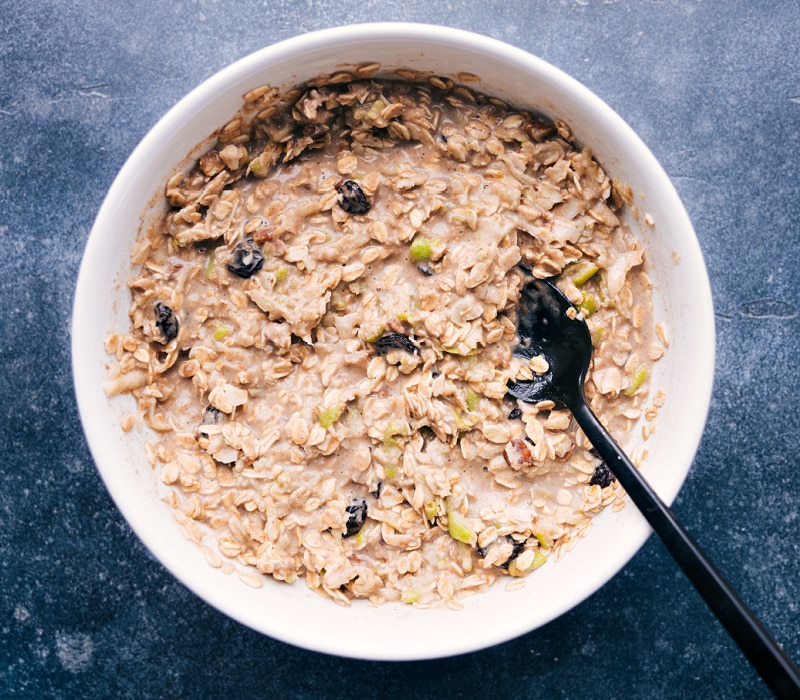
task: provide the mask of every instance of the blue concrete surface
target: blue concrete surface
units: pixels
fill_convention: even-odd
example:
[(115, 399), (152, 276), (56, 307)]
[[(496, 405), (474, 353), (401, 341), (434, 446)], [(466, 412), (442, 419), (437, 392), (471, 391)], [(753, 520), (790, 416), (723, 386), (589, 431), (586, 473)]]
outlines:
[(69, 362), (70, 305), (82, 250), (104, 193), (136, 142), (189, 88), (252, 50), (302, 32), (356, 21), (399, 20), (446, 24), (483, 33), (533, 52), (584, 82), (630, 122), (665, 166), (685, 203), (706, 257), (716, 306), (718, 357), (713, 403), (698, 458), (673, 509), (793, 658), (800, 659), (800, 374), (798, 367), (800, 280), (800, 9), (796, 1), (762, 3), (673, 0), (449, 1), (205, 0), (105, 2), (100, 0), (5, 0), (0, 6), (0, 382), (0, 696), (12, 698), (519, 698), (769, 698), (767, 689), (656, 540), (652, 538), (621, 574), (583, 604), (544, 628), (495, 648), (455, 658), (411, 664), (360, 662), (313, 654), (261, 636), (218, 614), (175, 581), (143, 548), (106, 494), (83, 439), (72, 389)]

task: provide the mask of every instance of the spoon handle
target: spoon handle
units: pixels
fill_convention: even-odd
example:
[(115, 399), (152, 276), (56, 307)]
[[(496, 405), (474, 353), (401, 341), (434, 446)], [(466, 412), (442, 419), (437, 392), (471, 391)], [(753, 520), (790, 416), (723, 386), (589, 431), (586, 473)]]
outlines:
[(800, 671), (708, 559), (702, 551), (605, 429), (582, 398), (570, 407), (578, 423), (589, 440), (703, 598), (754, 667), (777, 697), (796, 700), (800, 697)]

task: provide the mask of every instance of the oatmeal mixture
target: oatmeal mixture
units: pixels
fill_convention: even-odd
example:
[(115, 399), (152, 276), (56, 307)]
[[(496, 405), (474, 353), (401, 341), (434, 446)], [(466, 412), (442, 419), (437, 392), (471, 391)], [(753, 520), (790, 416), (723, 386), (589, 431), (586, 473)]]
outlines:
[[(611, 180), (588, 151), (574, 146), (567, 125), (532, 116), (442, 78), (402, 73), (396, 80), (375, 80), (376, 65), (324, 78), (284, 94), (265, 86), (246, 95), (242, 113), (220, 130), (212, 148), (167, 182), (168, 212), (159, 224), (142, 233), (132, 254), (138, 273), (131, 281), (130, 329), (108, 334), (107, 349), (114, 356), (106, 391), (133, 395), (138, 410), (123, 420), (126, 431), (142, 423), (158, 435), (146, 448), (184, 531), (204, 549), (210, 565), (238, 571), (247, 582), (260, 586), (264, 574), (290, 583), (299, 579), (342, 604), (354, 599), (459, 606), (458, 600), (503, 578), (519, 586), (529, 573), (572, 548), (604, 506), (622, 507), (620, 489), (567, 412), (551, 404), (526, 405), (507, 396), (506, 384), (548, 369), (513, 356), (518, 292), (528, 269), (535, 277), (553, 277), (588, 320), (596, 347), (585, 393), (593, 409), (621, 444), (648, 436), (663, 396), (649, 391), (650, 368), (667, 345), (663, 330), (654, 326), (642, 246), (619, 220), (631, 193)], [(641, 446), (632, 455), (636, 463), (646, 455)]]

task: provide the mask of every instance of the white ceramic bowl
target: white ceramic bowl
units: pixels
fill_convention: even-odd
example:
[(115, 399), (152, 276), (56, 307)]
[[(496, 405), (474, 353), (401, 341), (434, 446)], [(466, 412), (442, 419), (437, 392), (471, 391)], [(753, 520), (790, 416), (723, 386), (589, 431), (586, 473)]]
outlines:
[(588, 536), (561, 561), (541, 568), (523, 589), (509, 594), (501, 584), (487, 593), (467, 599), (464, 611), (418, 610), (402, 604), (338, 606), (299, 583), (291, 586), (267, 580), (261, 590), (248, 587), (237, 578), (211, 568), (198, 548), (185, 539), (156, 491), (156, 478), (144, 458), (141, 432), (122, 432), (119, 419), (132, 405), (128, 396), (109, 400), (101, 389), (109, 362), (102, 343), (108, 330), (126, 328), (129, 297), (124, 283), (130, 272), (129, 252), (151, 200), (162, 192), (169, 171), (238, 110), (244, 92), (265, 83), (283, 88), (348, 64), (378, 61), (387, 69), (408, 67), (450, 76), (464, 71), (479, 76), (478, 90), (569, 123), (579, 143), (589, 145), (609, 174), (632, 186), (639, 206), (653, 217), (656, 226), (641, 234), (656, 287), (655, 314), (670, 328), (671, 346), (652, 379), (668, 393), (643, 471), (663, 499), (671, 503), (685, 479), (701, 437), (710, 400), (714, 357), (713, 316), (709, 282), (694, 231), (670, 181), (646, 146), (605, 103), (573, 79), (532, 55), (489, 38), (448, 28), (406, 24), (375, 24), (344, 27), (307, 34), (263, 49), (226, 68), (189, 93), (144, 138), (119, 173), (100, 210), (87, 244), (76, 289), (72, 342), (74, 381), (83, 425), (95, 461), (113, 499), (143, 542), (180, 581), (210, 604), (249, 627), (286, 642), (327, 653), (369, 659), (404, 660), (441, 657), (488, 647), (544, 625), (587, 598), (620, 570), (646, 540), (650, 528), (632, 505), (618, 513), (602, 512)]

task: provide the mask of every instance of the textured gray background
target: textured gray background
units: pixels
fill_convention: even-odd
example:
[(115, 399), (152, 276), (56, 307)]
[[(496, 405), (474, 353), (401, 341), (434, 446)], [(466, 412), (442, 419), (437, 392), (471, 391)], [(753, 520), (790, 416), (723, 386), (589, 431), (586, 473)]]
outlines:
[(650, 540), (622, 573), (586, 602), (544, 628), (493, 649), (452, 659), (411, 664), (364, 663), (305, 652), (259, 635), (218, 614), (181, 586), (149, 556), (110, 501), (91, 460), (77, 418), (69, 364), (70, 305), (82, 250), (105, 191), (140, 137), (190, 88), (234, 60), (275, 41), (314, 29), (360, 21), (399, 20), (447, 24), (490, 35), (529, 50), (583, 81), (630, 122), (662, 162), (685, 202), (707, 260), (715, 300), (718, 357), (713, 404), (699, 454), (674, 510), (793, 658), (800, 658), (800, 503), (798, 372), (800, 93), (800, 10), (797, 2), (592, 0), (444, 2), (430, 0), (335, 2), (331, 0), (211, 1), (4, 0), (0, 5), (0, 312), (2, 359), (0, 495), (0, 696), (42, 698), (300, 698), (327, 697), (757, 698), (769, 693), (655, 538)]

